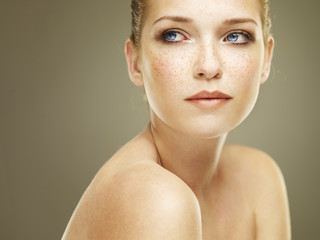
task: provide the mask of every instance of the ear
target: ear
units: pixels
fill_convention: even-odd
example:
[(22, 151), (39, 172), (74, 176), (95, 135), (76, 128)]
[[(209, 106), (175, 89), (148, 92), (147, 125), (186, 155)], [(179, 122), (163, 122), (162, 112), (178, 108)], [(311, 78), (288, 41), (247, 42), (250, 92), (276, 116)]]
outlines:
[(128, 39), (125, 44), (125, 54), (127, 62), (129, 76), (131, 80), (135, 85), (139, 87), (143, 87), (144, 85), (142, 74), (139, 65), (139, 59), (138, 50), (134, 45), (130, 39)]
[(268, 41), (265, 47), (265, 54), (263, 66), (261, 78), (261, 80), (260, 84), (263, 84), (268, 78), (270, 73), (272, 57), (273, 57), (274, 41), (273, 37), (269, 37), (268, 40)]

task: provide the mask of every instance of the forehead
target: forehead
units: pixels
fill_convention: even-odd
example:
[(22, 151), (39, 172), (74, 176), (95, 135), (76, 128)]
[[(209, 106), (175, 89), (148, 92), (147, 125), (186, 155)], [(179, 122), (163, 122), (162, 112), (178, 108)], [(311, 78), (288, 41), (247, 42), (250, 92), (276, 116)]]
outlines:
[(148, 0), (148, 8), (145, 21), (154, 21), (159, 18), (166, 15), (180, 16), (184, 16), (189, 17), (195, 20), (204, 21), (208, 21), (212, 20), (217, 21), (226, 19), (231, 18), (244, 17), (249, 18), (253, 18), (256, 22), (261, 23), (261, 0)]

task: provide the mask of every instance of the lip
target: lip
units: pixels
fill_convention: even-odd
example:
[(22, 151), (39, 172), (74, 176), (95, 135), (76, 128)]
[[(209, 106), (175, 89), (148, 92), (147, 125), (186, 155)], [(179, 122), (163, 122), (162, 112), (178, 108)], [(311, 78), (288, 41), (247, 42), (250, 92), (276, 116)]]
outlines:
[(220, 91), (208, 91), (204, 90), (204, 91), (199, 92), (192, 96), (185, 99), (188, 102), (200, 108), (208, 108), (212, 109), (221, 107), (232, 99), (233, 98), (229, 95)]

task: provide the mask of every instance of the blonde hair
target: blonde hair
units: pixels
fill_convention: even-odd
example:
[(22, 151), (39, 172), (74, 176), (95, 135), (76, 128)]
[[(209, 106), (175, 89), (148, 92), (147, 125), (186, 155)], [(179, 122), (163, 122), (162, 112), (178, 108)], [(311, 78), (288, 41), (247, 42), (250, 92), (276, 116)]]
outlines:
[(270, 1), (268, 0), (259, 0), (262, 1), (261, 6), (262, 6), (261, 13), (262, 28), (264, 37), (264, 43), (266, 44), (268, 40), (269, 37), (272, 36), (272, 32), (271, 29), (272, 25), (271, 18)]
[(136, 47), (140, 45), (140, 41), (143, 24), (145, 18), (146, 8), (146, 0), (131, 0), (131, 33), (130, 38), (133, 43)]

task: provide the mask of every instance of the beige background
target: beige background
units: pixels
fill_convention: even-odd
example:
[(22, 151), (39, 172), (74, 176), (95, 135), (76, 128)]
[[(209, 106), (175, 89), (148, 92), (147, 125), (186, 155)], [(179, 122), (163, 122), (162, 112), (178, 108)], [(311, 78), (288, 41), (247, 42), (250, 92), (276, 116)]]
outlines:
[[(142, 92), (131, 84), (128, 77), (123, 52), (123, 44), (129, 33), (129, 0), (90, 1), (86, 0), (0, 0), (0, 185), (0, 239), (18, 239), (47, 240), (60, 239), (66, 225), (81, 195), (98, 169), (117, 149), (141, 130), (148, 121), (148, 113), (142, 99)], [(276, 46), (272, 76), (262, 88), (258, 103), (252, 115), (237, 129), (230, 134), (228, 142), (244, 144), (259, 148), (271, 154), (282, 168), (287, 184), (290, 202), (294, 240), (319, 240), (320, 193), (319, 133), (320, 116), (319, 107), (319, 48), (320, 39), (319, 22), (319, 1), (313, 0), (302, 1), (298, 0), (282, 1), (272, 0), (273, 21)]]

